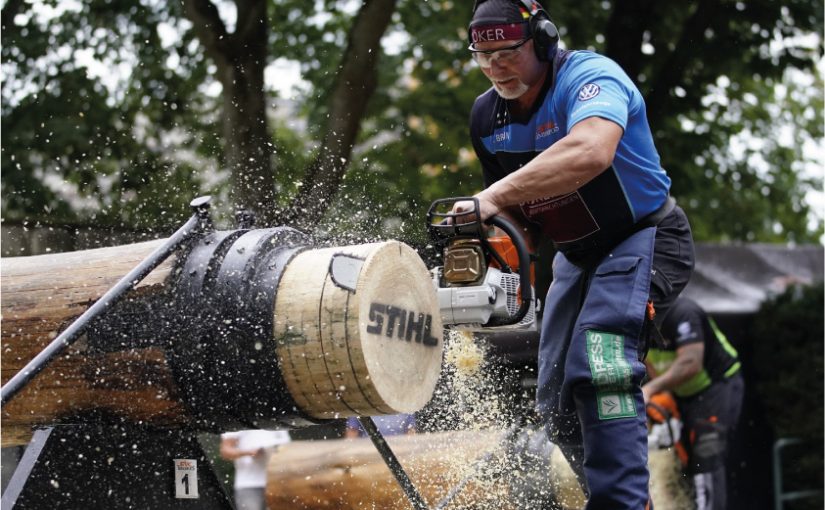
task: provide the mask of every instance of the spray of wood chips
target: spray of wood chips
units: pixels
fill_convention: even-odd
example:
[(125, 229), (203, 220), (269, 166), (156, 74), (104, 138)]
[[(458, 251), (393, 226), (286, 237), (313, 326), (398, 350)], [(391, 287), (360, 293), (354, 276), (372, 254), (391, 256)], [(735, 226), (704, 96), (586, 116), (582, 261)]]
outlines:
[[(515, 412), (510, 393), (501, 387), (501, 379), (495, 375), (487, 355), (487, 347), (469, 332), (450, 330), (445, 341), (444, 380), (439, 386), (426, 418), (429, 422), (422, 425), (440, 429), (474, 431), (482, 434), (477, 444), (458, 444), (446, 450), (440, 461), (453, 484), (465, 479), (469, 480), (465, 488), (446, 508), (453, 509), (497, 510), (527, 508), (517, 502), (516, 492), (523, 483), (513, 482), (531, 469), (524, 464), (525, 456), (515, 455), (503, 443), (505, 430), (512, 425)], [(474, 452), (470, 458), (478, 459), (485, 458), (483, 462), (468, 461), (467, 450)]]
[[(495, 442), (482, 445), (456, 444), (453, 451), (477, 449), (479, 458), (489, 451), (494, 453), (484, 464), (468, 464), (466, 454), (444, 455), (442, 465), (450, 471), (452, 481), (470, 477), (472, 487), (446, 507), (452, 509), (494, 510), (544, 508), (567, 510), (584, 508), (585, 498), (567, 461), (556, 447), (547, 441), (542, 427), (527, 428), (508, 449), (502, 445), (503, 431), (513, 424), (516, 404), (511, 400), (513, 392), (502, 389), (502, 378), (494, 376), (486, 346), (469, 332), (450, 330), (445, 341), (445, 374), (447, 381), (436, 392), (437, 411), (429, 417), (441, 427), (454, 430), (501, 431)], [(690, 503), (675, 455), (669, 452), (651, 452), (650, 460), (651, 480), (651, 495), (658, 508), (689, 508)]]

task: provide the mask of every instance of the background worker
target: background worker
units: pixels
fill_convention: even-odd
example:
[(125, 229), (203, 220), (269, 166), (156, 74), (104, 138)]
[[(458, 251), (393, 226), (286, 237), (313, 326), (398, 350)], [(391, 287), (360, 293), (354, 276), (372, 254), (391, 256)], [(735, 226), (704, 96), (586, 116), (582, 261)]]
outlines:
[[(558, 252), (553, 262), (553, 282), (545, 301), (539, 353), (537, 408), (547, 424), (548, 436), (565, 454), (588, 495), (587, 509), (643, 509), (649, 504), (645, 407), (641, 390), (648, 300), (663, 313), (689, 280), (693, 265), (693, 245), (688, 220), (669, 197), (670, 182), (654, 145), (641, 92), (614, 61), (590, 51), (559, 51), (557, 30), (540, 4), (529, 0), (479, 0), (475, 4), (469, 30), (470, 52), (493, 87), (477, 98), (471, 113), (470, 137), (483, 169), (485, 190), (477, 194), (481, 220), (500, 214), (539, 231), (553, 242)], [(453, 212), (466, 211), (472, 202), (460, 202)]]
[(242, 430), (222, 434), (219, 452), (222, 458), (233, 462), (235, 468), (234, 491), (235, 506), (239, 510), (262, 510), (266, 509), (265, 492), (268, 458), (281, 445), (288, 443), (290, 439), (289, 433), (284, 430)]
[(696, 494), (697, 510), (716, 509), (726, 509), (726, 465), (728, 441), (736, 427), (741, 411), (744, 385), (737, 353), (714, 322), (696, 302), (681, 296), (672, 306), (663, 320), (661, 328), (661, 340), (653, 345), (646, 360), (651, 380), (642, 387), (646, 402), (652, 395), (667, 390), (674, 394), (684, 425), (682, 441), (688, 454), (687, 472), (692, 475)]

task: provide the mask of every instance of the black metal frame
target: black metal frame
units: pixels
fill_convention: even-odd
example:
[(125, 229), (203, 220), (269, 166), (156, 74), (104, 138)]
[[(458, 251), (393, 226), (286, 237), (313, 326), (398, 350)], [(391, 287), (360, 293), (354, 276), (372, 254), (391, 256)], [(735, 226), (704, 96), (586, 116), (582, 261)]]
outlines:
[(273, 330), (273, 317), (278, 284), (289, 262), (310, 244), (308, 235), (287, 227), (212, 233), (194, 247), (182, 265), (175, 295), (181, 323), (175, 328), (178, 332), (168, 349), (168, 360), (190, 412), (200, 429), (214, 431), (257, 428), (295, 428), (329, 422), (311, 417), (301, 411), (288, 391), (279, 368), (274, 342), (262, 342), (260, 338), (270, 338)]
[[(232, 501), (217, 477), (195, 434), (187, 430), (168, 430), (129, 424), (109, 424), (60, 425), (36, 430), (3, 494), (0, 505), (4, 510), (51, 509), (93, 509), (229, 510), (234, 508)], [(174, 484), (174, 458), (197, 461), (197, 499), (177, 499)], [(195, 492), (194, 477), (192, 482), (191, 491)]]

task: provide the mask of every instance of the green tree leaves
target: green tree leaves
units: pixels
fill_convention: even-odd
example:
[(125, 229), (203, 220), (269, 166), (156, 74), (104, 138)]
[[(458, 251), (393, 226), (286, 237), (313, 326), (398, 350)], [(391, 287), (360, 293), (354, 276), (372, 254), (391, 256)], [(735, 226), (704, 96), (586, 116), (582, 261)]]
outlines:
[[(11, 0), (2, 7), (3, 106), (3, 215), (7, 219), (147, 226), (174, 223), (185, 215), (188, 199), (203, 192), (218, 195), (218, 203), (245, 205), (263, 213), (263, 222), (286, 221), (334, 233), (352, 229), (374, 236), (423, 236), (423, 213), (433, 198), (473, 194), (481, 188), (480, 170), (469, 143), (468, 116), (474, 99), (490, 85), (465, 52), (470, 5), (448, 0), (371, 0), (360, 3), (327, 0), (310, 5), (302, 0), (139, 2), (131, 0), (85, 1), (70, 5), (44, 0), (37, 5)], [(813, 67), (822, 57), (823, 7), (810, 0), (788, 2), (712, 0), (686, 2), (559, 0), (548, 6), (566, 47), (598, 50), (617, 60), (638, 83), (648, 102), (648, 113), (665, 167), (674, 180), (673, 193), (690, 215), (697, 240), (817, 241), (822, 234), (822, 219), (812, 215), (804, 195), (822, 184), (809, 173), (811, 144), (822, 144), (822, 80)], [(307, 86), (289, 110), (264, 85), (264, 69), (278, 58), (298, 61)], [(293, 128), (296, 114), (306, 118), (307, 131)]]

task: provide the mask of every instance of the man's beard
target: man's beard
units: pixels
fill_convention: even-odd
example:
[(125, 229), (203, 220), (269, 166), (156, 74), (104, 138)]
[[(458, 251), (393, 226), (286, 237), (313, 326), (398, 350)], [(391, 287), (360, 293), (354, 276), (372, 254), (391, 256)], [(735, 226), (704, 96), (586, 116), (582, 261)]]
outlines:
[(513, 79), (518, 83), (514, 86), (509, 84), (506, 88), (501, 86), (495, 81), (493, 81), (493, 85), (499, 96), (503, 98), (503, 99), (512, 100), (516, 99), (523, 95), (529, 88), (529, 86), (514, 76)]

